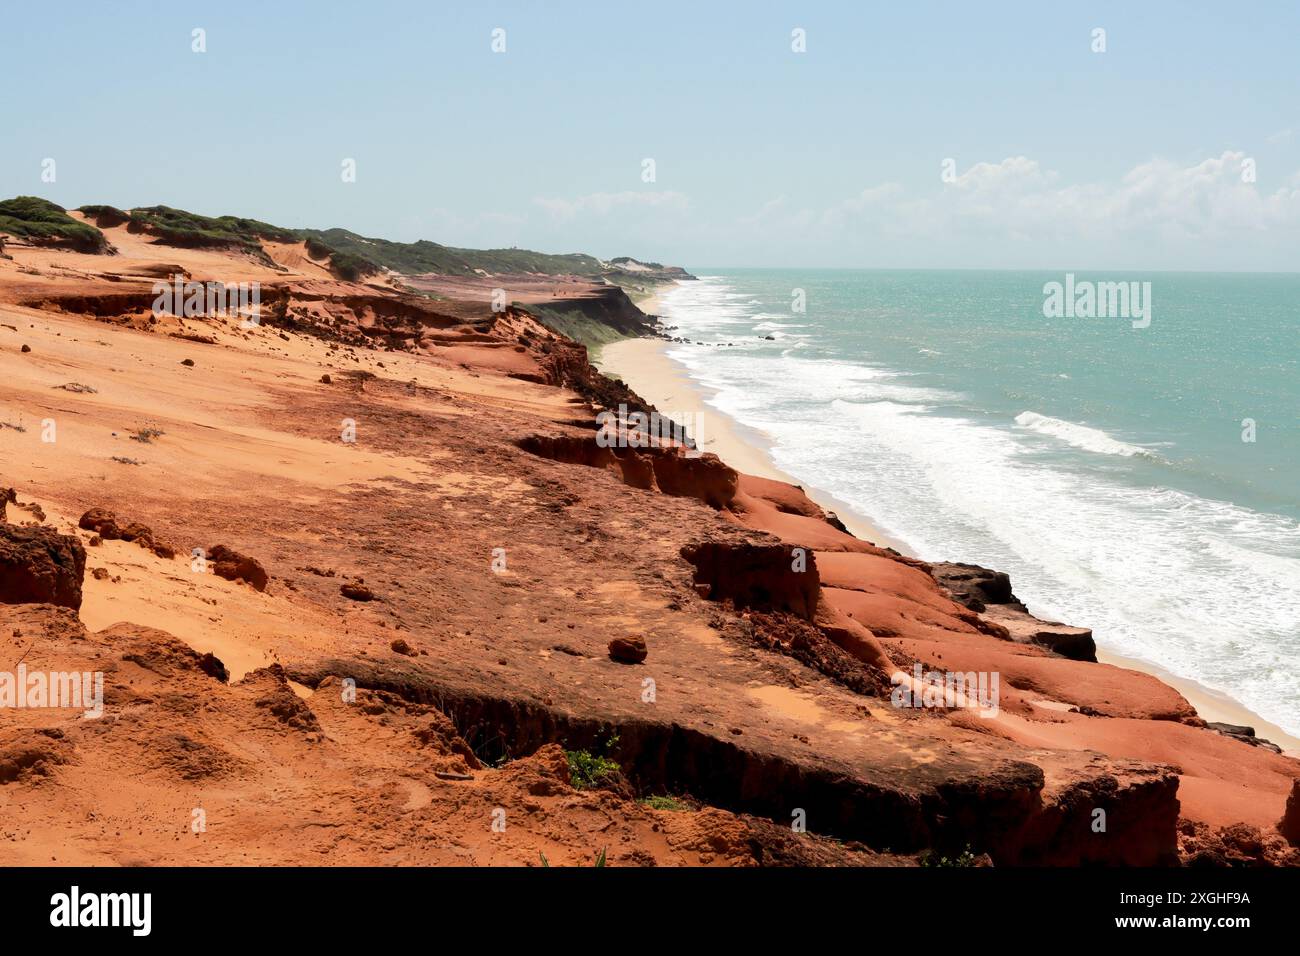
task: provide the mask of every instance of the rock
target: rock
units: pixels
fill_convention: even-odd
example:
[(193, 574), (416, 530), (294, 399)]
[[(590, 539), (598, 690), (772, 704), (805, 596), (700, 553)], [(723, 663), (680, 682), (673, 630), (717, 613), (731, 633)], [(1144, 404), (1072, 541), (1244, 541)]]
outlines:
[(1255, 737), (1255, 728), (1243, 725), (1236, 725), (1220, 722), (1207, 722), (1207, 727), (1227, 736), (1242, 737)]
[(255, 700), (255, 706), (265, 710), (278, 721), (286, 726), (305, 733), (319, 733), (321, 729), (318, 719), (307, 703), (297, 696), (290, 687), (282, 666), (277, 663), (251, 672), (237, 686), (247, 686), (261, 691), (262, 695)]
[(324, 384), (331, 384), (332, 382), (331, 376), (328, 374), (323, 374), (320, 379), (320, 382)]
[(77, 610), (81, 606), (86, 557), (81, 541), (74, 536), (60, 534), (52, 528), (38, 527), (20, 527), (4, 523), (0, 528), (0, 604), (48, 603)]
[(15, 504), (20, 508), (27, 510), (33, 517), (38, 524), (45, 522), (47, 517), (40, 505), (34, 502), (24, 502), (16, 501)]
[(842, 521), (835, 512), (828, 511), (823, 513), (825, 521), (834, 528), (846, 534), (851, 534)]
[(1277, 745), (1265, 739), (1257, 737), (1254, 727), (1242, 725), (1235, 725), (1219, 722), (1207, 722), (1205, 726), (1211, 730), (1252, 746), (1261, 747), (1276, 753), (1282, 753), (1282, 749)]
[(180, 364), (189, 367), (193, 367), (195, 364), (194, 360), (188, 358), (183, 360)]
[(371, 589), (363, 584), (359, 583), (346, 583), (340, 586), (340, 592), (343, 596), (353, 600), (366, 602), (375, 600), (375, 595)]
[(116, 516), (107, 509), (96, 507), (85, 512), (79, 520), (79, 528), (97, 533), (102, 539), (133, 541), (140, 537), (152, 537), (150, 529), (138, 523), (128, 523), (124, 527), (118, 523)]
[(264, 591), (269, 580), (267, 573), (256, 559), (242, 554), (221, 544), (208, 549), (207, 556), (209, 561), (213, 562), (213, 573), (228, 580), (243, 580), (259, 591)]
[(17, 504), (16, 494), (15, 489), (8, 487), (0, 487), (0, 522), (7, 520), (6, 513), (6, 505), (9, 503)]
[(608, 651), (610, 658), (621, 663), (637, 664), (643, 662), (649, 654), (644, 638), (637, 636), (615, 638), (609, 642)]
[(102, 539), (131, 541), (161, 557), (171, 559), (175, 557), (175, 550), (170, 546), (155, 540), (151, 528), (138, 522), (122, 522), (111, 512), (106, 509), (96, 507), (85, 512), (79, 521), (79, 528), (96, 532), (95, 536), (90, 539), (89, 544), (95, 546), (102, 544)]
[(413, 650), (409, 644), (403, 638), (396, 638), (390, 644), (390, 649), (397, 653), (409, 656), (418, 656), (417, 652)]
[(1300, 780), (1294, 780), (1291, 791), (1288, 797), (1283, 817), (1277, 824), (1277, 829), (1288, 842), (1295, 846), (1300, 846)]
[(229, 673), (223, 662), (211, 652), (207, 652), (200, 657), (197, 664), (199, 670), (211, 677), (225, 683), (229, 683)]
[(1096, 646), (1091, 629), (1040, 619), (1028, 613), (1026, 607), (1014, 596), (1008, 574), (971, 564), (957, 563), (934, 563), (928, 568), (936, 582), (948, 591), (953, 600), (982, 616), (979, 628), (989, 631), (984, 625), (992, 625), (996, 636), (1021, 643), (1039, 644), (1070, 660), (1096, 663)]
[(29, 353), (32, 351), (29, 345), (24, 344), (21, 348), (21, 353)]
[(1012, 592), (1009, 575), (971, 564), (959, 563), (936, 563), (931, 565), (931, 572), (936, 581), (951, 592), (954, 600), (977, 612), (984, 611), (987, 604), (1008, 604), (1018, 606), (1020, 610), (1026, 610)]
[(109, 578), (109, 572), (104, 568), (98, 567), (93, 569), (91, 573), (95, 580), (105, 580)]

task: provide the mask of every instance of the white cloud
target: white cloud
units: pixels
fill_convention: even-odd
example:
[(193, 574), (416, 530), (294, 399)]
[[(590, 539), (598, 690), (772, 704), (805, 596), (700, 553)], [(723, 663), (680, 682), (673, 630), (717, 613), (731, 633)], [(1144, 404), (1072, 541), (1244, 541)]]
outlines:
[(766, 201), (755, 212), (715, 225), (701, 224), (691, 235), (735, 261), (793, 262), (873, 265), (992, 268), (1056, 268), (1064, 264), (1105, 268), (1294, 270), (1300, 248), (1300, 172), (1285, 177), (1265, 164), (1258, 168), (1259, 183), (1242, 181), (1244, 152), (1227, 151), (1203, 160), (1182, 163), (1154, 157), (1107, 181), (1073, 182), (1033, 158), (1019, 155), (958, 170), (953, 181), (943, 183), (937, 163), (930, 183), (879, 182), (827, 206), (808, 205), (782, 197)]
[(955, 234), (1033, 240), (1084, 238), (1099, 240), (1139, 235), (1185, 239), (1219, 239), (1246, 232), (1300, 226), (1300, 180), (1268, 193), (1242, 178), (1245, 153), (1228, 151), (1188, 167), (1158, 158), (1136, 166), (1118, 182), (1062, 185), (1058, 174), (1042, 169), (1039, 163), (1024, 156), (1009, 157), (998, 163), (977, 163), (934, 192), (912, 198), (895, 184), (879, 185), (845, 201), (826, 214), (825, 223), (868, 223), (888, 233), (934, 238)]

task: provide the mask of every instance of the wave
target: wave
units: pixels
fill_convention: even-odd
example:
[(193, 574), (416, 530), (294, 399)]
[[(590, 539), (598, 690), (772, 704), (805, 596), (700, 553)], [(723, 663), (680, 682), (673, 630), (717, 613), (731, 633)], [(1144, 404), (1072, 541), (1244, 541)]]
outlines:
[(1121, 441), (1110, 436), (1102, 430), (1026, 410), (1015, 417), (1015, 423), (1021, 427), (1059, 440), (1075, 447), (1098, 454), (1115, 455), (1126, 457), (1143, 457), (1160, 461), (1158, 456), (1146, 448)]

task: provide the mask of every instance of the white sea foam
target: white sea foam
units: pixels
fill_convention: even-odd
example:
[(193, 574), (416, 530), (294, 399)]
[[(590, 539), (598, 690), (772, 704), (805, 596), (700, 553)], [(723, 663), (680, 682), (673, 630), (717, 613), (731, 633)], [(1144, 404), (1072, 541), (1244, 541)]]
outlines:
[(1102, 430), (1048, 416), (1032, 411), (1025, 411), (1015, 417), (1016, 424), (1031, 431), (1052, 437), (1075, 447), (1094, 453), (1127, 457), (1140, 456), (1153, 458), (1157, 457), (1146, 448), (1114, 439)]

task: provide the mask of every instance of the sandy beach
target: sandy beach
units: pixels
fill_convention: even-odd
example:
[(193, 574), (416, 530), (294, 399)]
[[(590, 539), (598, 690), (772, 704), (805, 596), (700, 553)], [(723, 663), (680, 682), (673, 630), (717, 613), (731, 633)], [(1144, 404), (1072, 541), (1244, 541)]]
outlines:
[[(591, 359), (604, 374), (624, 380), (635, 392), (667, 414), (681, 413), (702, 424), (705, 435), (698, 439), (701, 449), (716, 454), (731, 466), (744, 473), (798, 485), (800, 481), (784, 472), (772, 461), (766, 436), (720, 412), (710, 402), (710, 390), (691, 380), (685, 369), (667, 355), (670, 343), (657, 339), (628, 339), (605, 345)], [(907, 553), (903, 546), (878, 529), (868, 518), (853, 512), (848, 505), (819, 489), (801, 485), (814, 500), (835, 513), (856, 537)], [(645, 302), (641, 307), (645, 310), (651, 306)]]
[[(667, 356), (671, 343), (657, 339), (627, 339), (604, 346), (591, 360), (603, 373), (623, 380), (637, 393), (666, 413), (685, 413), (704, 424), (706, 433), (700, 445), (743, 473), (800, 485), (814, 501), (834, 512), (854, 536), (910, 555), (909, 548), (881, 532), (868, 516), (855, 513), (849, 505), (779, 469), (771, 459), (768, 437), (720, 412), (711, 402), (711, 390), (691, 379), (683, 366)], [(1104, 647), (1105, 635), (1097, 635), (1099, 661), (1148, 673), (1178, 690), (1206, 721), (1254, 727), (1257, 736), (1271, 741), (1290, 754), (1300, 753), (1300, 740), (1238, 702), (1150, 663), (1110, 652)], [(641, 309), (652, 313), (659, 303), (657, 298), (641, 303)], [(924, 559), (939, 560), (942, 556), (913, 555)]]

